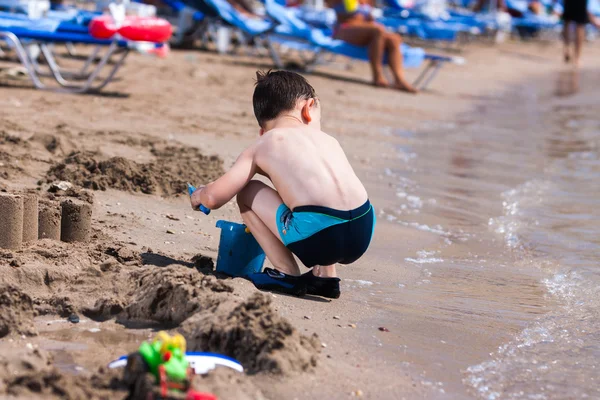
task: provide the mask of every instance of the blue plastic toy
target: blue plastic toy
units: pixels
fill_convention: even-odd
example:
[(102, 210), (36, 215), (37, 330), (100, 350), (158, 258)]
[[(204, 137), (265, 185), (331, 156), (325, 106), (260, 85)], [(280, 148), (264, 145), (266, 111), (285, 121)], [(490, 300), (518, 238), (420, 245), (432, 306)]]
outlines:
[(261, 272), (265, 258), (265, 254), (261, 247), (245, 225), (222, 220), (218, 220), (216, 226), (221, 229), (220, 240), (217, 262), (216, 271), (235, 277), (247, 277), (255, 273)]
[[(205, 215), (209, 215), (211, 210), (204, 206), (205, 205), (200, 205), (199, 207), (194, 210), (199, 211), (200, 211), (204, 213)], [(188, 193), (191, 196), (196, 190), (196, 188), (189, 183), (187, 183)]]

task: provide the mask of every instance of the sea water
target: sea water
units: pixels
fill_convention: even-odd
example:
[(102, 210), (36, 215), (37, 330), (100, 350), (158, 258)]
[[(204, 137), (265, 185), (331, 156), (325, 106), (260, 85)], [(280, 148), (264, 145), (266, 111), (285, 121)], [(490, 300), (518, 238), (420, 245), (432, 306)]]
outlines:
[[(518, 86), (485, 100), (474, 111), (456, 118), (461, 121), (428, 122), (413, 132), (386, 127), (381, 130), (395, 149), (395, 157), (379, 166), (381, 187), (387, 186), (388, 200), (379, 210), (379, 220), (389, 229), (398, 226), (397, 236), (389, 248), (402, 246), (402, 239), (418, 234), (430, 239), (398, 263), (398, 268), (411, 273), (405, 278), (383, 282), (369, 292), (372, 306), (385, 312), (376, 323), (385, 322), (392, 332), (403, 332), (384, 342), (381, 357), (408, 366), (431, 391), (428, 397), (498, 399), (600, 399), (600, 116), (600, 97), (596, 94), (600, 87), (592, 74), (564, 72), (556, 76)], [(579, 79), (581, 90), (565, 90), (565, 80)]]

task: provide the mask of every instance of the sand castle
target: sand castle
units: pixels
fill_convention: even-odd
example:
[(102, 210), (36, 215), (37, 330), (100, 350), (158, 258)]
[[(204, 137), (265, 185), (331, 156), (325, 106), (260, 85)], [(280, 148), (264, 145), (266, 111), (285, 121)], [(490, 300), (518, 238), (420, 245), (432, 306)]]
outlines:
[(62, 209), (61, 226), (61, 240), (65, 242), (85, 242), (89, 240), (91, 224), (92, 209), (90, 204), (79, 200), (70, 199), (62, 202), (61, 205)]
[(2, 193), (0, 196), (0, 248), (11, 249), (16, 249), (21, 247), (23, 239), (23, 197), (18, 195), (11, 195)]
[(86, 242), (90, 239), (92, 210), (91, 205), (80, 200), (68, 199), (60, 202), (45, 200), (40, 200), (36, 194), (28, 193), (18, 194), (0, 193), (0, 248), (9, 249), (19, 249), (25, 243), (41, 239), (61, 240), (65, 242)]

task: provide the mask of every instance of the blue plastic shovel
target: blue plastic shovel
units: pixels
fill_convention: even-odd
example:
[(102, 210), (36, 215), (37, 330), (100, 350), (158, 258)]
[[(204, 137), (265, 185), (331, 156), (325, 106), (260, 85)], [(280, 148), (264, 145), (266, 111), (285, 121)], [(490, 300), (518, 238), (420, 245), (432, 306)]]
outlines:
[[(202, 212), (206, 215), (209, 215), (211, 210), (201, 204), (196, 208), (193, 210)], [(196, 190), (196, 188), (189, 183), (187, 183), (188, 194), (191, 196)]]

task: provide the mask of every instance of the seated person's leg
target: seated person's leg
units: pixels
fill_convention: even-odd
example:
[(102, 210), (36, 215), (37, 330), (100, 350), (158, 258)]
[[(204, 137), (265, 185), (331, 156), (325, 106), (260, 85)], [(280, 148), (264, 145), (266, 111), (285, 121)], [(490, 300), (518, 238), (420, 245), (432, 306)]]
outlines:
[(350, 24), (345, 24), (339, 27), (335, 35), (336, 38), (356, 46), (364, 47), (369, 46), (369, 58), (373, 75), (373, 83), (377, 86), (388, 86), (383, 71), (383, 60), (385, 45), (385, 28), (378, 24), (371, 22), (354, 22)]
[(417, 91), (406, 79), (404, 75), (403, 60), (402, 53), (400, 47), (402, 42), (401, 35), (387, 32), (386, 35), (386, 47), (388, 54), (388, 61), (395, 80), (395, 86), (397, 89), (411, 93), (417, 93)]
[(300, 275), (300, 270), (292, 254), (284, 245), (280, 239), (276, 223), (276, 218), (277, 210), (283, 203), (277, 191), (259, 181), (254, 180), (249, 182), (243, 190), (238, 194), (237, 199), (241, 215), (246, 225), (258, 242), (272, 264), (280, 271), (287, 274), (296, 276)]

